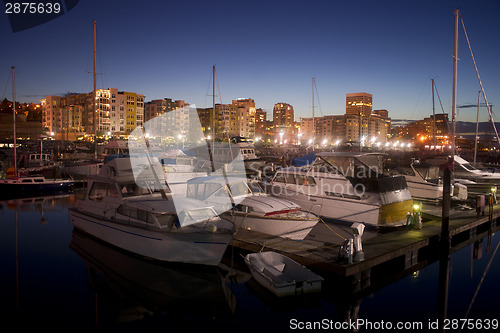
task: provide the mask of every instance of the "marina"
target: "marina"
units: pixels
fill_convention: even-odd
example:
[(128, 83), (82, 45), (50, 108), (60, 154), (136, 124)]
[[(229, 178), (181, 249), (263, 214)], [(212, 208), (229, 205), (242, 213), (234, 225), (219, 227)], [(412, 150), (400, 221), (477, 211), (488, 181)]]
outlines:
[[(8, 34), (6, 42), (15, 49), (32, 44), (44, 65), (34, 70), (23, 51), (16, 54), (17, 67), (11, 65), (12, 102), (4, 97), (0, 107), (0, 318), (7, 330), (83, 332), (277, 332), (321, 330), (357, 332), (401, 331), (406, 332), (492, 332), (500, 329), (500, 258), (500, 203), (497, 196), (500, 184), (500, 140), (493, 115), (494, 96), (488, 102), (460, 9), (454, 9), (453, 71), (424, 72), (424, 67), (442, 68), (443, 40), (427, 27), (411, 31), (421, 14), (450, 40), (451, 16), (438, 4), (423, 11), (415, 5), (411, 16), (395, 6), (386, 12), (369, 4), (356, 15), (344, 15), (356, 7), (339, 3), (315, 4), (315, 11), (292, 4), (253, 4), (251, 9), (240, 7), (238, 16), (222, 7), (224, 26), (216, 20), (205, 21), (209, 8), (180, 4), (143, 5), (151, 10), (144, 25), (143, 13), (120, 11), (120, 21), (103, 15), (113, 7), (105, 4), (98, 9), (71, 0), (62, 7), (48, 4), (55, 14), (68, 15), (45, 26), (54, 38), (38, 35), (37, 23), (24, 27), (15, 19), (21, 8), (6, 2), (6, 13), (13, 33), (33, 38), (22, 44)], [(459, 55), (459, 29), (463, 30), (479, 86), (476, 104), (457, 104), (470, 97), (470, 77), (457, 89)], [(80, 48), (90, 49), (79, 36), (89, 36), (90, 22), (93, 29), (93, 71), (93, 87), (74, 93), (74, 71), (82, 61)], [(222, 62), (222, 91), (214, 64), (203, 104), (195, 104), (200, 88), (200, 69), (209, 65), (192, 56), (202, 54)], [(423, 73), (432, 86), (432, 115), (421, 120), (409, 119), (429, 114), (428, 105), (411, 108), (408, 97), (416, 95), (415, 83)], [(315, 75), (309, 91), (303, 72), (321, 70), (327, 92), (327, 114), (322, 111)], [(435, 80), (439, 75), (452, 78), (450, 115), (444, 111)], [(304, 24), (271, 26), (283, 12), (294, 23), (310, 15), (322, 23), (316, 32)], [(215, 50), (207, 38), (199, 39), (200, 30), (232, 41), (230, 48), (221, 44)], [(97, 17), (106, 58), (112, 55), (111, 67), (104, 69), (97, 41)], [(122, 53), (110, 31), (127, 37), (131, 52)], [(278, 41), (285, 46), (301, 45), (285, 53), (263, 39)], [(97, 77), (108, 73), (112, 87), (98, 88)], [(472, 31), (481, 51), (494, 44)], [(249, 12), (258, 12), (263, 19), (243, 31), (241, 22), (256, 22)], [(463, 111), (458, 121), (458, 110), (477, 107), (476, 121)], [(256, 50), (273, 50), (274, 65), (267, 56), (254, 56)], [(20, 67), (22, 94), (16, 95), (15, 74)], [(81, 9), (93, 21), (81, 22), (72, 14)], [(386, 33), (404, 25), (405, 38)], [(486, 106), (488, 119), (480, 125), (480, 106)], [(319, 46), (313, 58), (309, 53), (306, 41)], [(29, 6), (30, 14), (38, 14), (48, 6)], [(402, 44), (396, 48), (384, 44), (382, 36)], [(61, 46), (60, 40), (70, 41), (71, 57)], [(302, 94), (306, 91), (312, 95), (312, 111)], [(435, 92), (444, 114), (435, 113)], [(180, 23), (178, 13), (186, 13), (190, 24)], [(495, 84), (491, 63), (485, 77)], [(166, 50), (159, 39), (168, 38), (171, 49)], [(174, 45), (188, 46), (179, 57)], [(40, 103), (20, 103), (36, 95)], [(473, 26), (488, 32), (477, 17)], [(411, 49), (415, 58), (400, 52)], [(356, 51), (361, 43), (369, 52)], [(41, 90), (30, 96), (32, 85)], [(342, 29), (355, 23), (360, 29)], [(139, 53), (143, 45), (155, 47)], [(341, 40), (336, 31), (347, 31)], [(265, 25), (260, 35), (251, 35)], [(221, 97), (232, 96), (230, 104)]]

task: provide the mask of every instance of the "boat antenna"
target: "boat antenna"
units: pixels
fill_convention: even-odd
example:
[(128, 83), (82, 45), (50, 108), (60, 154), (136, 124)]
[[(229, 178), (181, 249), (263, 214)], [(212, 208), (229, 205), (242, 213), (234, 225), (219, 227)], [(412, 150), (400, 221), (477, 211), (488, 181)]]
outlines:
[(15, 68), (16, 67), (12, 66), (12, 83), (13, 87), (12, 91), (13, 95), (13, 134), (14, 154), (14, 177), (17, 177), (17, 152), (16, 145), (17, 147), (16, 136), (17, 136), (16, 131), (16, 112), (15, 91)]

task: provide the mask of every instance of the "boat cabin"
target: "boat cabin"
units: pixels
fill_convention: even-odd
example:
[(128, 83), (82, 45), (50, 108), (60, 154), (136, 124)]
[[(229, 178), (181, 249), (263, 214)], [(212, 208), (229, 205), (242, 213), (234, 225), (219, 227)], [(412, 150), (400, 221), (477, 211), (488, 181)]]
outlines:
[(226, 178), (222, 177), (200, 177), (189, 180), (187, 183), (187, 197), (190, 198), (200, 200), (206, 200), (210, 197), (219, 198), (224, 198), (233, 197), (231, 198), (243, 197), (254, 194), (263, 194), (265, 193), (258, 183), (254, 182), (248, 182), (245, 178), (231, 177)]

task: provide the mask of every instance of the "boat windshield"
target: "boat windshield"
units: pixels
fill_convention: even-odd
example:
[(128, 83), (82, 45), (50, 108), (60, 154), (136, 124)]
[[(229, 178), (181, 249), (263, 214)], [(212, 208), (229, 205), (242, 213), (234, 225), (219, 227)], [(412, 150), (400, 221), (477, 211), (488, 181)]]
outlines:
[(147, 189), (139, 186), (135, 183), (127, 183), (125, 184), (119, 184), (119, 186), (121, 193), (123, 197), (129, 197), (145, 195), (150, 193)]
[(196, 208), (184, 211), (178, 213), (179, 220), (179, 224), (181, 227), (189, 225), (195, 223), (203, 222), (208, 220), (213, 217), (217, 216), (216, 212), (212, 209), (208, 207), (204, 208)]
[(248, 182), (247, 184), (249, 187), (252, 193), (264, 193), (264, 191), (258, 183), (252, 182)]
[[(225, 190), (225, 187), (220, 184), (216, 183), (210, 183), (193, 183), (187, 185), (187, 192), (186, 197), (201, 200), (205, 200), (217, 191), (222, 188)], [(219, 195), (219, 192), (216, 194)]]
[(462, 167), (470, 171), (472, 171), (476, 170), (473, 166), (467, 163), (465, 164), (461, 164)]
[(246, 183), (242, 181), (243, 182), (237, 182), (229, 184), (230, 190), (231, 193), (233, 197), (250, 194), (251, 192)]

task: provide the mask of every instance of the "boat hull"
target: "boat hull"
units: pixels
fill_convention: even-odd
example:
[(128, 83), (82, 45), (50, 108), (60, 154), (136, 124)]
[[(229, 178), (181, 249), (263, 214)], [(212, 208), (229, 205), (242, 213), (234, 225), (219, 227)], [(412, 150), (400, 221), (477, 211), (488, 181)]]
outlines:
[(7, 180), (2, 180), (0, 183), (0, 196), (3, 197), (13, 198), (20, 197), (32, 197), (44, 195), (50, 195), (54, 194), (71, 192), (73, 188), (74, 182), (59, 181), (39, 183), (25, 183), (11, 182)]
[(296, 296), (296, 295), (317, 293), (321, 291), (323, 278), (289, 258), (274, 252), (262, 252), (260, 253), (252, 253), (245, 256), (245, 262), (249, 268), (253, 278), (265, 288), (279, 297)]
[(102, 167), (103, 163), (80, 163), (82, 164), (65, 165), (62, 170), (63, 173), (70, 175), (76, 179), (83, 179), (92, 176), (97, 175)]
[(75, 209), (70, 210), (73, 225), (75, 228), (107, 243), (132, 253), (155, 260), (214, 266), (218, 265), (232, 237), (232, 233), (186, 232), (162, 232), (139, 228), (107, 220), (93, 216), (85, 214)]
[(271, 185), (270, 192), (273, 196), (282, 193), (287, 193), (283, 197), (299, 205), (305, 211), (309, 212), (327, 219), (351, 223), (363, 223), (370, 226), (377, 227), (397, 227), (406, 225), (407, 219), (407, 213), (412, 211), (413, 199), (408, 199), (404, 197), (396, 202), (390, 203), (385, 205), (354, 200), (329, 196), (311, 195), (302, 191), (294, 191), (287, 188), (288, 191), (284, 191), (281, 186)]
[(291, 219), (268, 216), (270, 217), (242, 213), (238, 212), (233, 212), (231, 213), (224, 213), (223, 216), (232, 221), (238, 229), (239, 228), (256, 231), (258, 232), (295, 240), (303, 240), (318, 222), (318, 218)]
[[(408, 186), (408, 188), (413, 199), (424, 201), (428, 201), (437, 203), (442, 199), (443, 193), (443, 186), (433, 183), (421, 181), (414, 180), (406, 175), (406, 179)], [(453, 193), (453, 186), (451, 186), (451, 193)]]

